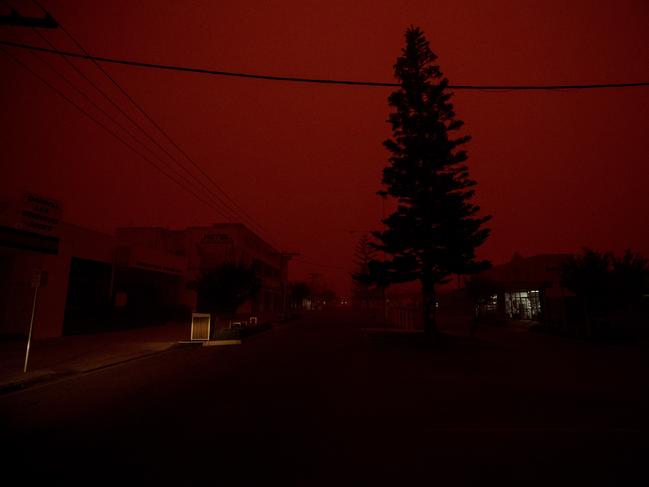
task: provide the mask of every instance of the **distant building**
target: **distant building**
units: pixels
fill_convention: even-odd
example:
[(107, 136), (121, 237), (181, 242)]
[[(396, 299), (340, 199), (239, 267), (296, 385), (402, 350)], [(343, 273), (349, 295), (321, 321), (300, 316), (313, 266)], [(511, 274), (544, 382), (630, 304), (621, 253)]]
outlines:
[[(438, 290), (436, 307), (445, 318), (452, 315), (468, 316), (473, 312), (478, 320), (518, 320), (541, 321), (565, 327), (567, 306), (573, 294), (560, 285), (560, 267), (568, 254), (546, 254), (524, 257), (515, 254), (511, 261), (491, 268), (472, 279), (468, 279), (468, 289)], [(369, 302), (367, 309), (370, 316), (390, 327), (415, 330), (423, 328), (420, 283), (415, 281), (388, 287), (385, 293), (385, 302), (379, 297)], [(477, 293), (472, 299), (467, 299), (472, 292)]]
[[(124, 294), (127, 301), (148, 299), (152, 302), (171, 302), (196, 309), (196, 293), (187, 286), (203, 272), (226, 262), (233, 262), (256, 267), (263, 286), (258, 294), (240, 308), (239, 312), (259, 315), (261, 319), (270, 318), (283, 312), (287, 287), (287, 261), (280, 252), (241, 223), (222, 223), (201, 227), (191, 227), (180, 230), (171, 230), (159, 227), (117, 228), (118, 255), (116, 273), (116, 290)], [(161, 279), (151, 279), (153, 273), (166, 276)]]
[(254, 265), (262, 281), (262, 290), (239, 309), (241, 313), (254, 314), (261, 321), (275, 318), (284, 311), (287, 282), (287, 261), (281, 253), (243, 225), (232, 223), (175, 230), (153, 227), (118, 229), (115, 237), (61, 221), (61, 205), (57, 200), (27, 192), (20, 197), (0, 201), (0, 335), (26, 335), (29, 328), (35, 293), (38, 287), (33, 337), (42, 338), (90, 332), (122, 326), (137, 326), (148, 323), (189, 319), (189, 312), (196, 310), (196, 293), (187, 287), (201, 272), (227, 261)]
[(488, 318), (561, 322), (565, 313), (565, 296), (571, 294), (562, 287), (560, 281), (560, 273), (561, 265), (568, 255), (564, 254), (542, 254), (523, 258), (516, 253), (510, 262), (495, 266), (479, 275), (478, 279), (485, 287), (478, 303), (476, 311), (478, 318)]

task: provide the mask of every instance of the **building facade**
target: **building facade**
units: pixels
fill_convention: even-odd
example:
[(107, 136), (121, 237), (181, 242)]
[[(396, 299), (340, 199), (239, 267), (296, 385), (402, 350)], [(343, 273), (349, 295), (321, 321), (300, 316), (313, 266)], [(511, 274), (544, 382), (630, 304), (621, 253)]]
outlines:
[(109, 318), (112, 301), (113, 265), (115, 240), (113, 236), (62, 222), (60, 203), (54, 199), (25, 192), (21, 197), (3, 200), (0, 204), (0, 302), (0, 335), (27, 335), (34, 310), (33, 334), (37, 339), (76, 333), (85, 327), (94, 327)]
[(477, 318), (488, 319), (523, 320), (560, 323), (565, 321), (565, 297), (571, 294), (561, 286), (560, 277), (561, 264), (566, 258), (567, 254), (542, 254), (523, 258), (516, 253), (510, 262), (496, 266), (482, 273), (474, 282), (479, 284), (482, 288), (476, 290), (478, 294), (476, 312)]
[[(282, 254), (244, 225), (237, 223), (222, 223), (210, 226), (192, 227), (180, 230), (172, 230), (158, 227), (122, 228), (117, 229), (118, 254), (124, 256), (117, 261), (116, 284), (120, 293), (124, 293), (128, 303), (129, 295), (141, 288), (133, 274), (164, 273), (177, 278), (170, 277), (168, 283), (151, 294), (156, 302), (170, 302), (196, 311), (197, 294), (190, 289), (192, 284), (203, 272), (227, 262), (254, 267), (261, 281), (261, 288), (258, 294), (241, 306), (238, 312), (242, 314), (256, 315), (261, 321), (273, 318), (285, 312), (287, 287), (287, 261)], [(172, 259), (176, 264), (170, 265)]]
[(0, 336), (22, 336), (27, 335), (34, 310), (33, 337), (46, 338), (171, 321), (189, 321), (190, 313), (196, 310), (196, 293), (189, 286), (201, 273), (225, 262), (233, 262), (254, 267), (261, 280), (261, 291), (238, 310), (242, 314), (255, 315), (259, 321), (271, 320), (283, 313), (286, 303), (287, 279), (287, 261), (282, 254), (242, 224), (229, 223), (175, 230), (156, 227), (119, 228), (114, 236), (62, 222), (60, 201), (31, 193), (0, 200)]

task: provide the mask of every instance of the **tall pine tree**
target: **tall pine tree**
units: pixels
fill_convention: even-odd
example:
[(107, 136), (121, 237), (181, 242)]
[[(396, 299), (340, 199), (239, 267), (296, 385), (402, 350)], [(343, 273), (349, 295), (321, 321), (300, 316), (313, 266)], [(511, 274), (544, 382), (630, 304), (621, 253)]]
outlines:
[(393, 109), (389, 116), (393, 136), (383, 143), (390, 153), (389, 164), (383, 171), (382, 183), (386, 189), (378, 193), (396, 199), (396, 211), (383, 220), (386, 230), (372, 233), (380, 241), (375, 247), (392, 257), (383, 261), (374, 261), (369, 265), (370, 273), (392, 283), (420, 280), (421, 286), (424, 330), (431, 335), (436, 334), (436, 284), (445, 283), (450, 274), (467, 274), (477, 272), (489, 266), (489, 262), (475, 260), (475, 249), (486, 240), (490, 231), (482, 225), (489, 220), (490, 216), (479, 216), (479, 207), (471, 202), (476, 184), (469, 176), (466, 151), (461, 147), (471, 139), (468, 135), (453, 136), (464, 124), (455, 117), (447, 80), (436, 63), (437, 56), (432, 52), (421, 28), (411, 26), (405, 33), (406, 45), (394, 66), (394, 73), (401, 87), (389, 96), (389, 104)]

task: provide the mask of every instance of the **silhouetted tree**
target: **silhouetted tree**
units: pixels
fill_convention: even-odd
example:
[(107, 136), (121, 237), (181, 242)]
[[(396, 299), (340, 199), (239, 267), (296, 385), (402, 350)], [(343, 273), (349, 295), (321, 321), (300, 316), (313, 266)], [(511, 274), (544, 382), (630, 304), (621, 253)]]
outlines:
[(610, 300), (610, 294), (612, 290), (611, 270), (613, 257), (610, 252), (601, 253), (588, 248), (583, 248), (580, 254), (567, 257), (561, 265), (560, 276), (562, 286), (574, 292), (581, 305), (583, 311), (588, 336), (592, 333), (592, 326), (593, 314), (604, 312), (605, 303)]
[(613, 255), (609, 252), (601, 253), (588, 248), (583, 248), (580, 254), (573, 255), (566, 258), (561, 265), (561, 281), (563, 286), (579, 295), (579, 294), (593, 298), (603, 298), (611, 291), (610, 274), (612, 266)]
[(255, 267), (229, 262), (202, 272), (195, 281), (191, 282), (189, 288), (197, 291), (197, 306), (199, 310), (227, 315), (233, 315), (239, 306), (255, 296), (262, 286)]
[(389, 164), (383, 171), (382, 182), (386, 189), (378, 193), (397, 199), (397, 210), (383, 221), (387, 230), (373, 233), (380, 243), (375, 247), (390, 255), (391, 259), (384, 262), (374, 261), (368, 266), (371, 274), (390, 283), (419, 280), (421, 284), (424, 328), (428, 334), (436, 333), (435, 298), (435, 284), (446, 282), (449, 274), (468, 274), (479, 271), (489, 266), (489, 262), (475, 260), (475, 249), (485, 241), (490, 231), (482, 226), (491, 217), (478, 215), (479, 207), (471, 202), (476, 183), (469, 178), (466, 151), (460, 148), (471, 139), (468, 135), (452, 137), (464, 124), (455, 117), (447, 80), (442, 74), (427, 40), (419, 28), (410, 26), (405, 33), (406, 45), (393, 68), (401, 87), (389, 96), (389, 105), (394, 109), (388, 118), (394, 135), (383, 143), (390, 153)]
[(627, 249), (621, 257), (616, 257), (610, 252), (600, 252), (584, 247), (580, 253), (566, 258), (561, 267), (561, 284), (574, 293), (581, 305), (583, 311), (588, 335), (593, 333), (593, 318), (599, 316), (607, 320), (610, 312), (621, 307), (630, 306), (639, 301), (648, 288), (649, 284), (649, 275), (648, 260), (639, 254), (634, 253)]
[(352, 276), (354, 282), (353, 289), (353, 297), (355, 301), (366, 309), (371, 294), (372, 280), (368, 279), (358, 279), (354, 276), (368, 276), (370, 262), (375, 258), (376, 250), (370, 244), (370, 237), (366, 234), (360, 237), (354, 252), (354, 260), (355, 272)]
[(628, 248), (621, 257), (613, 257), (612, 262), (613, 281), (612, 283), (616, 300), (619, 305), (632, 305), (638, 302), (643, 296), (649, 292), (649, 260), (641, 255), (633, 252)]

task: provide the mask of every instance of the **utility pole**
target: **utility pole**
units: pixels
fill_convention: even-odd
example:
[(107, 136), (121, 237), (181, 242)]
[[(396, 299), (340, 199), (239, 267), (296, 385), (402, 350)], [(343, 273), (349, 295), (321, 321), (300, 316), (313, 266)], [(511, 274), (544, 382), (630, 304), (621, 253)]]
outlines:
[(47, 13), (42, 17), (28, 17), (20, 15), (13, 7), (9, 15), (0, 15), (0, 25), (17, 27), (38, 28), (55, 29), (59, 27), (58, 22), (53, 18), (51, 14)]

